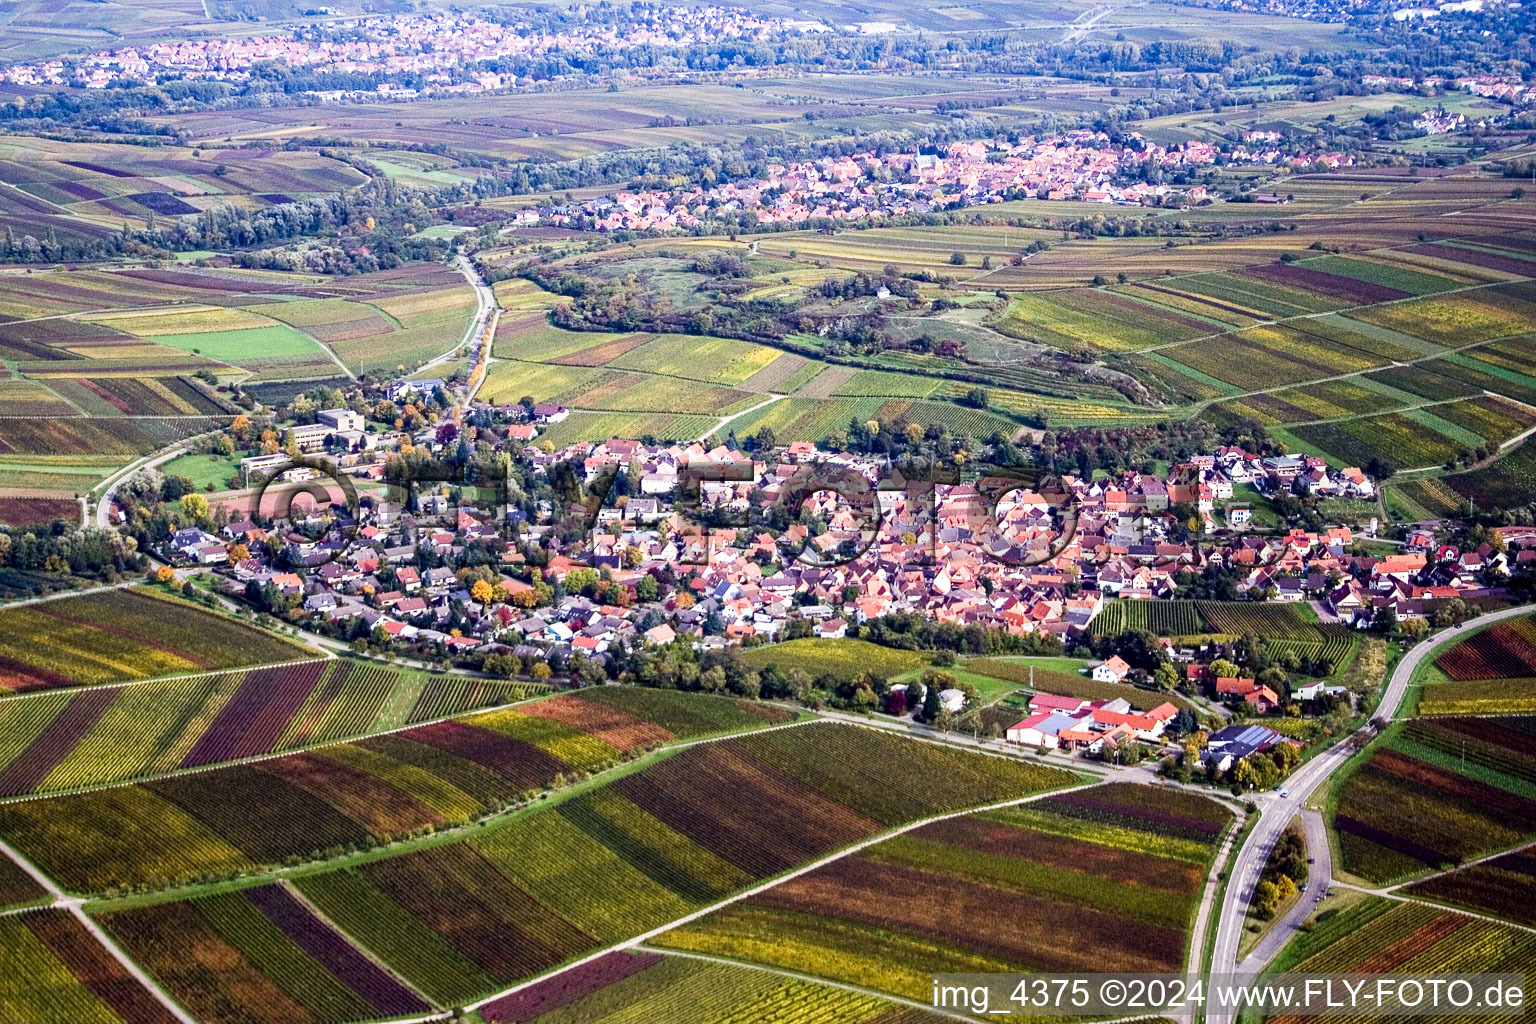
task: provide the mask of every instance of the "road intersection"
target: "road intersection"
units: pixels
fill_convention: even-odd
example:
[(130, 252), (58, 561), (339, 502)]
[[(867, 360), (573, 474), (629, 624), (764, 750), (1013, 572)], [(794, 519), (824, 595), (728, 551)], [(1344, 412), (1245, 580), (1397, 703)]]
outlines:
[[(1304, 898), (1247, 958), (1239, 961), (1238, 950), (1246, 919), (1246, 910), (1273, 846), (1292, 818), (1301, 813), (1307, 825), (1308, 847), (1315, 860), (1312, 885), (1328, 885), (1332, 873), (1325, 826), (1319, 813), (1305, 811), (1312, 798), (1358, 752), (1353, 734), (1309, 761), (1286, 780), (1284, 791), (1256, 795), (1263, 814), (1232, 863), (1226, 901), (1218, 909), (1216, 936), (1210, 966), (1212, 973), (1233, 973), (1249, 977), (1257, 975), (1309, 915), (1313, 903)], [(1435, 654), (1440, 643), (1475, 628), (1531, 613), (1532, 606), (1524, 605), (1479, 616), (1459, 626), (1443, 630), (1410, 650), (1396, 665), (1371, 722), (1394, 719), (1418, 668)], [(1230, 1024), (1231, 1014), (1208, 1013), (1207, 1024)]]

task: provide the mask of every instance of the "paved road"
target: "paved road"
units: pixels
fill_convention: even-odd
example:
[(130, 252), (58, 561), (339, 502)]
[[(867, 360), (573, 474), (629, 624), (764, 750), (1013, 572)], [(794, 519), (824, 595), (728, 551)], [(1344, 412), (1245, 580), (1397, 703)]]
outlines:
[(159, 466), (191, 450), (199, 442), (220, 432), (213, 430), (186, 439), (158, 452), (152, 453), (130, 463), (106, 478), (107, 487), (96, 504), (95, 525), (102, 530), (111, 527), (109, 515), (117, 488), (125, 481), (141, 469)]
[[(1265, 964), (1255, 955), (1238, 964), (1237, 951), (1246, 918), (1246, 910), (1271, 849), (1288, 822), (1303, 811), (1308, 800), (1337, 771), (1347, 763), (1354, 752), (1348, 738), (1314, 758), (1285, 781), (1287, 797), (1274, 792), (1255, 795), (1264, 815), (1241, 849), (1233, 865), (1227, 901), (1219, 910), (1216, 939), (1210, 970), (1255, 975)], [(1396, 667), (1376, 711), (1376, 718), (1391, 719), (1396, 713), (1417, 668), (1433, 654), (1437, 643), (1465, 630), (1530, 613), (1534, 606), (1526, 605), (1484, 615), (1468, 621), (1462, 628), (1443, 630), (1407, 653)], [(1212, 1013), (1207, 1016), (1208, 1024), (1230, 1024), (1230, 1015)], [(1319, 870), (1317, 883), (1326, 881)]]
[(1316, 908), (1317, 898), (1327, 890), (1332, 874), (1331, 850), (1325, 821), (1319, 811), (1309, 809), (1302, 812), (1302, 820), (1305, 827), (1308, 856), (1314, 861), (1309, 867), (1307, 888), (1283, 919), (1277, 922), (1238, 967), (1239, 973), (1250, 974), (1258, 972), (1286, 945)]

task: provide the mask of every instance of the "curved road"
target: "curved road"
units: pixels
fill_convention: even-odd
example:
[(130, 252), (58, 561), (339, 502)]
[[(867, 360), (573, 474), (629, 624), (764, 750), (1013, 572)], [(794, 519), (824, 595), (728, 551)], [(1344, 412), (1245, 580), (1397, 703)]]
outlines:
[[(1255, 975), (1267, 964), (1267, 957), (1251, 956), (1239, 964), (1236, 956), (1245, 921), (1245, 912), (1272, 847), (1291, 819), (1304, 811), (1306, 803), (1334, 773), (1346, 764), (1354, 752), (1348, 737), (1297, 770), (1285, 783), (1288, 797), (1275, 792), (1255, 795), (1263, 814), (1234, 861), (1228, 899), (1219, 909), (1211, 972)], [(1535, 606), (1525, 605), (1483, 615), (1467, 621), (1462, 627), (1443, 630), (1411, 649), (1396, 666), (1373, 718), (1393, 719), (1416, 670), (1432, 655), (1440, 642), (1472, 628), (1531, 613)], [(1230, 1024), (1231, 1015), (1212, 1013), (1207, 1016), (1208, 1024)], [(1310, 884), (1328, 884), (1320, 869)], [(1277, 927), (1292, 930), (1295, 922), (1288, 919)], [(1320, 867), (1326, 860), (1314, 853)], [(1309, 851), (1313, 830), (1309, 828)]]

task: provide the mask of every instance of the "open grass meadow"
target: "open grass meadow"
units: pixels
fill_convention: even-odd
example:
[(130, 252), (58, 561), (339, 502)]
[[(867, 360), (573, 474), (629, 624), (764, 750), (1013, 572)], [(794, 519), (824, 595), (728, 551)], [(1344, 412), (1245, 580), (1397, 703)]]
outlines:
[(931, 999), (932, 973), (1030, 971), (1178, 971), (1185, 960), (1185, 938), (1219, 839), (1233, 818), (1227, 807), (1201, 796), (1111, 783), (1014, 807), (937, 822), (893, 838), (660, 935), (653, 945), (800, 972), (913, 1000)]

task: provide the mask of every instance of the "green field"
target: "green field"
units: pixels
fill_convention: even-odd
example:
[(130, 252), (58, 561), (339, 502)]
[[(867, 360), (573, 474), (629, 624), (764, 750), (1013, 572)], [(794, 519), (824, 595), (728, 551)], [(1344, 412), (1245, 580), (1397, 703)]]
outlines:
[(240, 330), (177, 334), (156, 336), (157, 341), (180, 349), (223, 361), (238, 364), (245, 359), (305, 355), (323, 355), (323, 350), (313, 338), (291, 327), (280, 325)]

